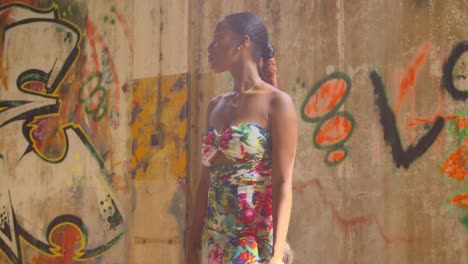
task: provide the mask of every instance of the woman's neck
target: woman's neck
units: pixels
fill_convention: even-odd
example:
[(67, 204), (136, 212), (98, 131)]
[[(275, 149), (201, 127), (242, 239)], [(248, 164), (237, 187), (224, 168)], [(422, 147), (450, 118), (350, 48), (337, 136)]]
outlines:
[(236, 92), (245, 92), (252, 88), (261, 81), (256, 64), (252, 63), (244, 63), (236, 67), (230, 71), (233, 77), (234, 81), (234, 86), (233, 90)]

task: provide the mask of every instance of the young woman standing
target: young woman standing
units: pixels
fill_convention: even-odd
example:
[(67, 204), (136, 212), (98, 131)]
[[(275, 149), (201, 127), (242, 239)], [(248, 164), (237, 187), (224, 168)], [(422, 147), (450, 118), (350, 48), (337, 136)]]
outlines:
[[(292, 176), (297, 143), (297, 119), (294, 105), (288, 94), (276, 88), (277, 73), (273, 50), (264, 24), (255, 14), (245, 12), (228, 15), (216, 24), (213, 41), (208, 48), (210, 65), (213, 71), (217, 73), (228, 71), (233, 75), (234, 87), (230, 92), (216, 96), (208, 104), (207, 121), (208, 125), (206, 134), (202, 140), (202, 160), (203, 166), (193, 214), (193, 219), (188, 241), (186, 258), (188, 263), (198, 263), (198, 250), (202, 249), (202, 258), (205, 263), (259, 263), (278, 264), (283, 263), (284, 253), (292, 203)], [(262, 69), (258, 67), (260, 60), (264, 63)]]

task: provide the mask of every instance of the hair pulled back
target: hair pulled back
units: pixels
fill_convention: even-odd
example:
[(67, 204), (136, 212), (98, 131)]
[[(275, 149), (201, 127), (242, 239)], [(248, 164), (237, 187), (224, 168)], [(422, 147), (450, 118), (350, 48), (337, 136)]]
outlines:
[(260, 74), (261, 78), (266, 82), (276, 87), (278, 74), (274, 55), (275, 51), (269, 39), (268, 32), (265, 25), (258, 16), (250, 12), (242, 12), (228, 15), (224, 18), (226, 22), (228, 22), (232, 30), (240, 35), (248, 35), (253, 44), (253, 55), (257, 63), (262, 59), (263, 65)]

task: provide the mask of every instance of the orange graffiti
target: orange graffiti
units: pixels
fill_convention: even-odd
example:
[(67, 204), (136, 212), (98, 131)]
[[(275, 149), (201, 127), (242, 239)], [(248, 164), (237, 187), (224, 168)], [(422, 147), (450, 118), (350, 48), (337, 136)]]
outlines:
[(451, 203), (459, 207), (468, 209), (468, 194), (459, 194), (461, 195), (457, 195), (451, 199)]
[(86, 28), (85, 29), (87, 36), (88, 42), (91, 48), (92, 53), (91, 57), (92, 57), (94, 63), (95, 71), (99, 71), (99, 62), (97, 53), (96, 44), (94, 40), (94, 33), (96, 32), (96, 28), (94, 24), (88, 19)]
[[(433, 116), (431, 117), (416, 117), (411, 120), (408, 124), (409, 127), (413, 127), (419, 125), (430, 125), (434, 124), (437, 118), (441, 116)], [(448, 121), (453, 120), (461, 118), (460, 117), (453, 115), (449, 115), (441, 117)]]
[(320, 146), (326, 147), (327, 146), (333, 145), (346, 139), (350, 135), (352, 128), (352, 121), (348, 117), (341, 115), (336, 115), (323, 123), (315, 137), (315, 142)]
[(461, 145), (454, 153), (452, 153), (442, 166), (441, 171), (440, 169), (441, 174), (444, 174), (451, 178), (461, 181), (468, 175), (468, 150), (465, 145)]
[(331, 79), (322, 84), (318, 90), (310, 98), (306, 104), (305, 111), (306, 115), (311, 118), (315, 118), (321, 116), (330, 111), (338, 104), (346, 93), (347, 88), (348, 89), (346, 81), (342, 79)]
[(459, 130), (463, 129), (467, 129), (468, 127), (468, 118), (464, 117), (458, 117), (457, 120), (456, 124), (456, 128)]
[(333, 164), (342, 161), (346, 156), (346, 151), (342, 149), (338, 149), (333, 151), (328, 154), (326, 159), (329, 164)]
[(117, 19), (121, 25), (128, 42), (129, 48), (131, 52), (132, 57), (134, 53), (133, 39), (128, 25), (128, 24), (124, 18), (119, 12), (115, 11), (115, 14)]
[(398, 113), (402, 102), (404, 98), (409, 91), (414, 88), (415, 78), (416, 74), (420, 69), (425, 60), (427, 54), (431, 48), (431, 43), (426, 43), (421, 50), (416, 56), (413, 60), (408, 68), (407, 72), (401, 83), (395, 107), (395, 114)]

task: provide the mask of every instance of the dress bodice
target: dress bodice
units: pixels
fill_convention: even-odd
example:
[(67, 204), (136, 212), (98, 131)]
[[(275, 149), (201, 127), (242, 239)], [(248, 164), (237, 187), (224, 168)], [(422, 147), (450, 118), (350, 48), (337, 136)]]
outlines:
[(261, 160), (269, 158), (270, 154), (270, 134), (268, 130), (260, 126), (253, 123), (244, 122), (237, 125), (232, 125), (220, 133), (214, 128), (209, 128), (202, 140), (202, 164), (206, 166), (211, 166), (212, 159), (216, 156), (217, 152), (220, 151), (228, 158), (238, 163), (257, 162)]

